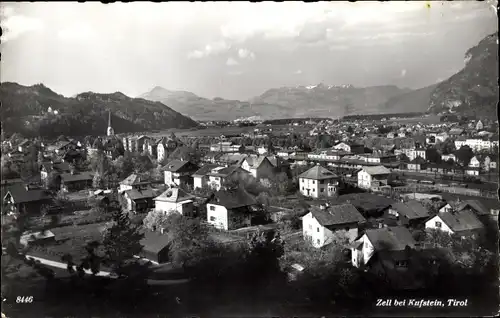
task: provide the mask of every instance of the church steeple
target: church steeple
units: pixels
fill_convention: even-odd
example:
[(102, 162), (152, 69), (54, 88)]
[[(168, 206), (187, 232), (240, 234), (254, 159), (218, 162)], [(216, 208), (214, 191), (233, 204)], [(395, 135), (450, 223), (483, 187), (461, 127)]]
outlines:
[(112, 136), (114, 135), (114, 131), (111, 125), (111, 113), (109, 110), (108, 117), (108, 121), (107, 136)]

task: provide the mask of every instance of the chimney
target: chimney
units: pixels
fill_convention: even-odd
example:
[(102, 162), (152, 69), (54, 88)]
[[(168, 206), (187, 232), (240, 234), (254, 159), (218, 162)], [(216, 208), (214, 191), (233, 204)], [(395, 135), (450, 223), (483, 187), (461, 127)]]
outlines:
[(381, 221), (378, 225), (378, 227), (379, 229), (385, 227), (382, 225), (384, 225)]
[(160, 229), (160, 233), (163, 235), (165, 231), (165, 230), (162, 226)]
[(326, 209), (326, 205), (324, 204), (320, 204), (320, 206), (319, 206), (321, 210), (325, 210)]

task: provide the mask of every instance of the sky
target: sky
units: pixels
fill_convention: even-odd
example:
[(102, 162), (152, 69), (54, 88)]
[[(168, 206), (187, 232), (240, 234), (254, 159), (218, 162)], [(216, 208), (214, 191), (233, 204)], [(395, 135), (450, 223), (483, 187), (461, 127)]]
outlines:
[(366, 2), (275, 3), (223, 2), (117, 3), (111, 4), (66, 2), (42, 3), (1, 3), (1, 81), (17, 82), (23, 85), (42, 83), (58, 93), (69, 96), (88, 91), (103, 93), (121, 92), (133, 98), (158, 86), (171, 90), (186, 90), (201, 96), (246, 99), (259, 95), (272, 88), (323, 83), (327, 85), (351, 84), (355, 86), (393, 85), (417, 89), (448, 78), (463, 67), (465, 52), (487, 35), (498, 31), (496, 1), (408, 2)]

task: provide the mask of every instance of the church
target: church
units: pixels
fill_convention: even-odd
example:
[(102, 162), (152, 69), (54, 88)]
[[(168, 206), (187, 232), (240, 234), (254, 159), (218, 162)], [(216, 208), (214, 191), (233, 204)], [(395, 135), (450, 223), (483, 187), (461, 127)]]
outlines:
[(103, 150), (106, 155), (111, 159), (115, 159), (116, 158), (124, 153), (123, 149), (124, 149), (119, 138), (115, 134), (111, 121), (111, 110), (108, 113), (108, 126), (106, 132), (106, 136), (102, 137), (100, 136), (96, 138), (92, 143), (87, 144), (87, 152), (88, 156), (92, 156), (94, 154), (99, 150)]

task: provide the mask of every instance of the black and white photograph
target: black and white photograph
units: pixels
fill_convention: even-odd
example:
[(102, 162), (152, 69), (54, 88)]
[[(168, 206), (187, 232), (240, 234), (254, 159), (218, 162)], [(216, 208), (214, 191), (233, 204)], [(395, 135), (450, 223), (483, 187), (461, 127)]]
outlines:
[(438, 317), (497, 316), (500, 311), (499, 244), (499, 85), (497, 0), (480, 1), (180, 2), (0, 2), (1, 234), (1, 318), (157, 317)]

